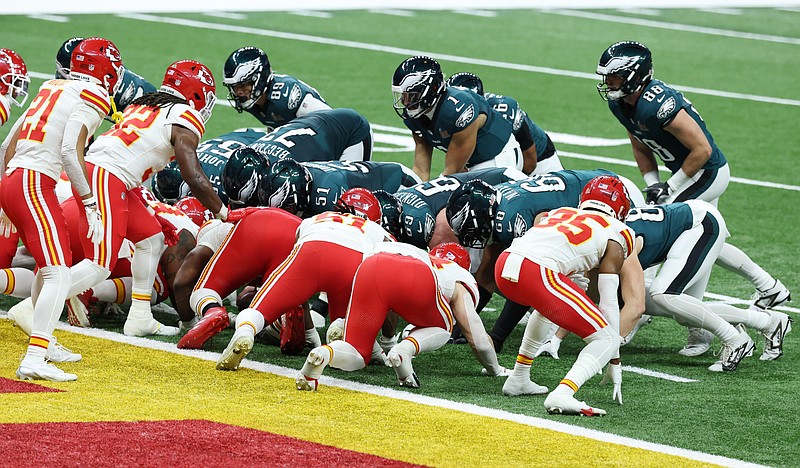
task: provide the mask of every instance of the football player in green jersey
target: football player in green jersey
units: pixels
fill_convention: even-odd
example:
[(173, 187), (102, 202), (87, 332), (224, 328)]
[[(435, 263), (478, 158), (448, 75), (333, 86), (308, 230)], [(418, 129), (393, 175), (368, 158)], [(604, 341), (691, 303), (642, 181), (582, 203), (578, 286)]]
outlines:
[(424, 181), (429, 180), (433, 149), (436, 148), (446, 153), (443, 175), (488, 167), (508, 167), (522, 170), (522, 153), (513, 134), (512, 125), (491, 107), (484, 98), (461, 88), (445, 86), (442, 70), (438, 62), (427, 56), (417, 56), (406, 59), (395, 71), (392, 82), (392, 90), (395, 96), (394, 109), (411, 131), (415, 144), (415, 150), (413, 170)]
[[(611, 45), (602, 54), (595, 72), (603, 78), (596, 88), (613, 114), (626, 129), (631, 140), (634, 157), (646, 184), (647, 201), (651, 203), (666, 203), (696, 199), (704, 200), (715, 206), (729, 183), (730, 171), (725, 157), (711, 135), (702, 117), (683, 94), (663, 82), (653, 78), (652, 53), (645, 45), (634, 41), (622, 41)], [(791, 300), (790, 291), (738, 248), (726, 243), (716, 261), (719, 265), (749, 280), (756, 288), (753, 305), (765, 310)], [(690, 342), (681, 353), (685, 355), (700, 355), (709, 349), (711, 335), (694, 332), (690, 336)], [(660, 182), (656, 154), (673, 174), (666, 182)]]
[(564, 169), (556, 152), (553, 142), (543, 129), (537, 125), (533, 121), (514, 98), (493, 93), (484, 93), (482, 80), (475, 74), (467, 72), (461, 72), (448, 77), (446, 85), (466, 88), (484, 97), (490, 105), (512, 124), (514, 135), (518, 142), (523, 153), (523, 171), (527, 174), (540, 174)]
[(239, 113), (246, 111), (255, 117), (270, 130), (315, 111), (331, 108), (325, 101), (317, 90), (297, 78), (287, 75), (273, 73), (267, 54), (261, 49), (254, 47), (243, 47), (232, 52), (225, 62), (223, 83), (229, 90), (228, 100)]

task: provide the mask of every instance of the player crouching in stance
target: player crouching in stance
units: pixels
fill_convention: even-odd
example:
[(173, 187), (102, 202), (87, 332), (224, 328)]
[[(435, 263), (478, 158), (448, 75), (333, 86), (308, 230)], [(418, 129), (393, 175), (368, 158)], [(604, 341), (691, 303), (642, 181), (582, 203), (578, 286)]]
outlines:
[[(561, 208), (537, 217), (537, 223), (524, 235), (516, 239), (500, 256), (495, 268), (495, 278), (499, 289), (509, 300), (535, 308), (538, 312), (527, 324), (513, 371), (503, 386), (503, 394), (511, 396), (546, 393), (548, 389), (529, 380), (534, 353), (543, 342), (550, 328), (549, 322), (541, 319), (540, 315), (579, 336), (587, 343), (570, 370), (544, 401), (548, 413), (594, 416), (607, 414), (605, 410), (591, 407), (573, 396), (579, 388), (613, 358), (618, 356), (620, 337), (618, 332), (620, 311), (617, 296), (620, 279), (637, 278), (643, 295), (643, 272), (633, 251), (634, 232), (622, 222), (630, 208), (629, 199), (621, 181), (615, 177), (601, 176), (591, 180), (582, 191), (579, 208)], [(595, 305), (581, 288), (568, 278), (574, 272), (588, 271), (598, 267), (599, 307)], [(639, 275), (620, 275), (624, 266), (638, 270)]]
[(373, 193), (363, 188), (354, 188), (345, 192), (337, 203), (337, 211), (330, 211), (305, 219), (297, 229), (297, 243), (283, 262), (278, 265), (268, 277), (248, 308), (241, 311), (236, 317), (236, 330), (215, 367), (219, 370), (236, 370), (245, 356), (252, 350), (255, 335), (264, 329), (265, 325), (275, 322), (280, 316), (306, 302), (315, 294), (321, 291), (327, 292), (329, 303), (329, 316), (332, 321), (345, 316), (355, 274), (363, 259), (364, 254), (373, 250), (376, 244), (393, 238), (379, 223), (383, 217), (380, 203)]
[(297, 390), (317, 390), (319, 377), (327, 365), (347, 371), (363, 369), (370, 360), (374, 343), (388, 312), (392, 310), (414, 326), (406, 338), (392, 348), (387, 355), (387, 361), (395, 370), (399, 385), (418, 389), (420, 383), (412, 367), (412, 357), (424, 351), (433, 351), (447, 343), (455, 320), (459, 323), (465, 336), (489, 375), (503, 375), (505, 370), (498, 363), (494, 348), (475, 310), (478, 294), (477, 283), (469, 272), (470, 260), (468, 252), (459, 244), (449, 243), (436, 246), (430, 254), (411, 245), (396, 243), (381, 243), (362, 263), (355, 276), (350, 304), (348, 308), (343, 339), (316, 348), (310, 352), (304, 365), (296, 377)]

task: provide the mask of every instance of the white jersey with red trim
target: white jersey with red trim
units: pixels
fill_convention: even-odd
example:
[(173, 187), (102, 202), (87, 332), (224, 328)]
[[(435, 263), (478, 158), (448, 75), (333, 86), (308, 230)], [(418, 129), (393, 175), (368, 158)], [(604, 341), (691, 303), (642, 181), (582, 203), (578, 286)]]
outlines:
[[(91, 137), (111, 108), (108, 94), (103, 88), (94, 83), (71, 80), (50, 80), (43, 84), (22, 119), (15, 155), (8, 164), (8, 168), (25, 168), (37, 171), (57, 180), (63, 169), (62, 148), (65, 127), (69, 119), (73, 116), (77, 117), (87, 128)], [(86, 113), (87, 107), (92, 110)]]
[(197, 242), (197, 246), (203, 246), (208, 248), (215, 252), (219, 249), (234, 226), (233, 224), (224, 222), (218, 219), (214, 219), (205, 222), (200, 228), (196, 238)]
[(619, 243), (622, 247), (626, 258), (632, 252), (635, 235), (633, 230), (618, 220), (595, 211), (582, 210), (574, 208), (560, 208), (549, 212), (546, 217), (521, 237), (515, 239), (507, 251), (524, 257), (550, 269), (566, 275), (590, 270), (599, 266), (600, 261), (604, 255), (609, 240)]
[(10, 112), (9, 99), (4, 95), (0, 95), (0, 126), (4, 125), (8, 121), (10, 116)]
[(298, 229), (298, 243), (310, 241), (323, 241), (338, 244), (351, 249), (365, 253), (372, 251), (377, 244), (387, 239), (391, 239), (391, 235), (375, 222), (351, 214), (334, 212), (326, 212), (303, 220)]
[(479, 295), (477, 283), (474, 277), (466, 270), (454, 262), (448, 260), (430, 256), (426, 251), (409, 244), (392, 242), (384, 242), (376, 245), (374, 249), (365, 255), (365, 258), (378, 253), (390, 253), (408, 256), (415, 258), (429, 266), (436, 277), (440, 291), (446, 300), (449, 302), (454, 292), (456, 283), (462, 283), (473, 297), (473, 301), (476, 305)]
[(137, 105), (129, 105), (124, 113), (123, 120), (101, 135), (92, 145), (86, 157), (87, 161), (107, 170), (124, 182), (129, 189), (139, 186), (154, 173), (163, 169), (175, 156), (172, 142), (172, 125), (179, 125), (191, 131), (200, 138), (205, 130), (203, 121), (195, 110), (184, 104), (174, 104), (165, 108)]

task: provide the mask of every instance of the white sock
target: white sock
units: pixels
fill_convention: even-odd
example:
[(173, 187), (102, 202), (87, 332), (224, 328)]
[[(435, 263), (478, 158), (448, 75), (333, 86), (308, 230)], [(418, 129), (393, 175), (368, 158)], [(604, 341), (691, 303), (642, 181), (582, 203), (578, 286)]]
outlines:
[[(574, 391), (581, 387), (590, 378), (600, 372), (618, 350), (620, 341), (619, 335), (610, 327), (606, 327), (585, 338), (587, 344), (581, 351), (572, 367), (561, 382), (562, 385), (569, 387)], [(570, 382), (576, 386), (570, 385)]]
[(693, 327), (701, 328), (711, 332), (721, 340), (726, 343), (731, 341), (736, 338), (739, 334), (735, 327), (716, 314), (709, 308), (707, 304), (696, 298), (687, 294), (673, 295), (675, 294), (656, 294), (651, 297), (655, 303), (662, 308), (671, 312), (676, 319), (681, 323)]
[(760, 266), (750, 259), (748, 255), (740, 249), (725, 242), (715, 263), (747, 279), (758, 289), (763, 291), (775, 286), (775, 279)]
[(19, 298), (25, 298), (30, 297), (33, 283), (35, 275), (33, 271), (23, 268), (5, 268), (0, 273), (0, 290), (4, 294)]
[(764, 332), (769, 328), (771, 316), (767, 313), (751, 309), (740, 309), (731, 305), (722, 303), (711, 303), (707, 306), (724, 320), (732, 324), (744, 324), (746, 327), (755, 329)]
[(256, 309), (248, 308), (239, 313), (236, 318), (236, 333), (244, 326), (253, 331), (253, 335), (257, 334), (265, 327), (265, 320), (263, 315)]

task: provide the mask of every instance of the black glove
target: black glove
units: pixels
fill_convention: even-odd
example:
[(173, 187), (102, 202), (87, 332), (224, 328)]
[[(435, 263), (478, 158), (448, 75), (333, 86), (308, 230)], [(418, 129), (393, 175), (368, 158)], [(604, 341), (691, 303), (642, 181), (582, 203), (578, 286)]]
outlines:
[(659, 182), (649, 186), (643, 190), (646, 196), (646, 202), (649, 204), (657, 204), (661, 203), (669, 196), (670, 192), (670, 188), (667, 182)]

